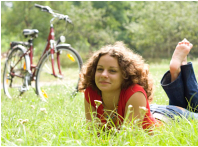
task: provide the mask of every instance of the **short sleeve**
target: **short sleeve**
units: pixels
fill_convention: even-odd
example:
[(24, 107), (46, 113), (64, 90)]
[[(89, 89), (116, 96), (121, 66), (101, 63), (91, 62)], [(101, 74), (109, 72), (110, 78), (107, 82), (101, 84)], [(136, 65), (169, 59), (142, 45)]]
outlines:
[(124, 94), (125, 96), (125, 100), (126, 104), (127, 102), (131, 96), (137, 92), (142, 92), (145, 96), (147, 100), (147, 95), (145, 91), (142, 86), (141, 86), (137, 84), (133, 86), (131, 86), (126, 90)]
[(96, 107), (95, 103), (94, 102), (95, 99), (93, 98), (97, 96), (96, 95), (95, 93), (97, 93), (90, 88), (92, 87), (88, 87), (88, 89), (87, 87), (84, 93), (84, 96), (86, 100), (90, 105), (90, 102), (92, 106), (95, 107)]

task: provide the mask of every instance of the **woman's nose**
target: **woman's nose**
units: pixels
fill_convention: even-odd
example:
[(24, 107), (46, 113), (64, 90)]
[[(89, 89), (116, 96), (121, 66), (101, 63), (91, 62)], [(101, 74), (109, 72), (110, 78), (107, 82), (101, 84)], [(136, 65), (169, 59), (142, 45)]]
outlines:
[(104, 77), (108, 77), (108, 71), (106, 70), (105, 69), (102, 73), (103, 78)]

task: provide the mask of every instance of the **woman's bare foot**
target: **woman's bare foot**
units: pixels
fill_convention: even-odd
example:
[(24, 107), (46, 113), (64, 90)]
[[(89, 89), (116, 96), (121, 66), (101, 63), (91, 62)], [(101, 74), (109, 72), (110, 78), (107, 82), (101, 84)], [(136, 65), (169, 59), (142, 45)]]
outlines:
[(179, 42), (172, 56), (172, 58), (170, 62), (170, 66), (171, 82), (172, 82), (177, 79), (178, 76), (180, 72), (181, 71), (180, 66), (183, 65), (187, 64), (187, 55), (188, 55), (190, 51), (193, 46), (187, 39), (182, 40), (184, 41)]

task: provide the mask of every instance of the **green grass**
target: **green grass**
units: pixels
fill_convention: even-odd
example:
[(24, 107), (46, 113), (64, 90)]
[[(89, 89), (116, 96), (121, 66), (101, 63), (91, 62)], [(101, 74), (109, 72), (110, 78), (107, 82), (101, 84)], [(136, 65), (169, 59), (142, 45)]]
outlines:
[[(171, 123), (157, 129), (154, 129), (154, 135), (150, 135), (144, 131), (137, 128), (133, 130), (129, 127), (125, 126), (118, 132), (111, 130), (108, 132), (101, 132), (100, 137), (97, 137), (96, 130), (88, 130), (88, 126), (85, 122), (84, 109), (84, 99), (82, 93), (78, 93), (74, 99), (67, 96), (58, 96), (58, 92), (59, 91), (54, 91), (57, 95), (56, 97), (48, 99), (48, 103), (42, 102), (37, 96), (32, 89), (19, 98), (9, 99), (3, 94), (3, 90), (1, 88), (1, 146), (12, 146), (16, 145), (27, 146), (95, 146), (136, 146), (174, 146), (178, 145), (187, 146), (198, 146), (198, 120), (191, 122), (191, 125), (183, 120), (179, 123)], [(162, 104), (168, 104), (168, 100), (166, 95), (160, 86), (160, 80), (164, 72), (168, 70), (168, 62), (166, 63), (154, 64), (150, 64), (150, 69), (154, 78), (156, 87), (154, 101), (153, 103)], [(23, 120), (29, 119), (27, 120), (29, 121), (23, 124), (19, 122), (21, 118)], [(198, 60), (193, 62), (194, 67), (198, 67)], [(41, 110), (41, 108), (45, 108), (47, 112)], [(195, 73), (198, 73), (198, 69), (195, 69)], [(196, 74), (197, 80), (198, 78), (198, 74)]]

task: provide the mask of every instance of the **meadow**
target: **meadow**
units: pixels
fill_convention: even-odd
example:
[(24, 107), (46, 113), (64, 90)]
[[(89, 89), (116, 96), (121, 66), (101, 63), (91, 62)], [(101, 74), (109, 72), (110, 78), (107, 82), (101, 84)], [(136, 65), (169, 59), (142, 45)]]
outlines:
[[(159, 128), (154, 129), (154, 134), (150, 135), (146, 132), (138, 128), (133, 129), (124, 124), (119, 132), (115, 129), (105, 132), (98, 130), (100, 132), (100, 136), (98, 138), (96, 129), (89, 130), (85, 120), (84, 107), (84, 100), (83, 93), (78, 93), (74, 99), (66, 95), (64, 96), (59, 96), (57, 91), (52, 91), (58, 95), (52, 98), (49, 98), (47, 103), (41, 101), (32, 88), (21, 97), (12, 99), (8, 99), (4, 94), (1, 88), (1, 145), (4, 146), (77, 146), (198, 146), (198, 120), (191, 121), (190, 124), (183, 120), (178, 123), (174, 122), (165, 125)], [(155, 84), (155, 95), (153, 103), (167, 105), (169, 100), (160, 85), (161, 76), (168, 70), (169, 61), (162, 61), (159, 63), (154, 63), (150, 64), (150, 70), (153, 76)], [(193, 63), (197, 80), (198, 78), (198, 60), (194, 60)]]

